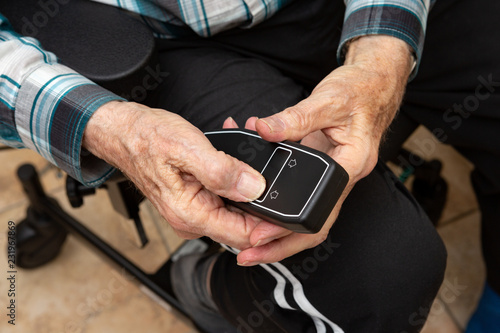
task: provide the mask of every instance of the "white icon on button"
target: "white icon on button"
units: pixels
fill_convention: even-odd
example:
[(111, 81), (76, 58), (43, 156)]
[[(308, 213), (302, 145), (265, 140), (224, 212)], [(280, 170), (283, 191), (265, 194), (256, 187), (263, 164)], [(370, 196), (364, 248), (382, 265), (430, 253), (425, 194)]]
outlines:
[(280, 193), (276, 190), (270, 193), (271, 200), (272, 199), (277, 199), (277, 198), (279, 194)]
[(296, 159), (293, 159), (289, 161), (288, 166), (291, 168), (295, 167), (297, 164)]

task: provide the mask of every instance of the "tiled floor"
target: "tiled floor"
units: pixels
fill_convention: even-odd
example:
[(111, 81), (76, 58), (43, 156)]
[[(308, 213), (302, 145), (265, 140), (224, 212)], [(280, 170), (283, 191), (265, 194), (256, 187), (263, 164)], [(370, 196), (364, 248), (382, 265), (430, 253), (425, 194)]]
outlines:
[(470, 181), (469, 174), (473, 166), (452, 148), (440, 143), (425, 129), (420, 127), (405, 145), (406, 148), (427, 160), (437, 158), (443, 162), (443, 169), (442, 174), (448, 185), (448, 196), (445, 208), (437, 228), (446, 246), (448, 253), (448, 259), (444, 282), (432, 307), (431, 312), (422, 333), (454, 333), (463, 332), (469, 317), (474, 310), (481, 292), (485, 275), (485, 269), (481, 257), (479, 225), (480, 215)]
[[(67, 333), (120, 332), (124, 333), (144, 331), (150, 333), (161, 332), (184, 333), (196, 331), (143, 293), (129, 276), (109, 265), (71, 235), (66, 242), (60, 255), (52, 262), (40, 268), (32, 270), (18, 270), (16, 284), (16, 326), (9, 325), (2, 309), (0, 319), (0, 332)], [(408, 145), (411, 150), (426, 158), (439, 157), (444, 163), (444, 175), (450, 187), (446, 209), (437, 229), (445, 242), (449, 253), (448, 266), (444, 283), (432, 308), (424, 333), (461, 333), (474, 308), (481, 290), (484, 277), (484, 268), (480, 257), (479, 238), (479, 214), (468, 176), (472, 166), (452, 149), (437, 143), (423, 130), (418, 130)], [(147, 214), (155, 212), (142, 208), (150, 243), (144, 250), (138, 250), (130, 229), (130, 222), (124, 220), (111, 209), (106, 193), (100, 190), (96, 196), (87, 198), (84, 207), (77, 209), (70, 209), (64, 194), (64, 182), (55, 169), (47, 169), (47, 164), (32, 151), (0, 151), (0, 250), (3, 254), (0, 263), (0, 307), (4, 310), (8, 300), (4, 274), (8, 270), (4, 254), (7, 242), (6, 229), (8, 220), (20, 222), (25, 214), (26, 201), (15, 175), (16, 167), (25, 162), (33, 163), (43, 174), (42, 181), (47, 191), (59, 200), (61, 205), (138, 265), (148, 271), (153, 271), (169, 256), (163, 240), (168, 239), (169, 247), (174, 248), (180, 244), (165, 224), (157, 228)]]

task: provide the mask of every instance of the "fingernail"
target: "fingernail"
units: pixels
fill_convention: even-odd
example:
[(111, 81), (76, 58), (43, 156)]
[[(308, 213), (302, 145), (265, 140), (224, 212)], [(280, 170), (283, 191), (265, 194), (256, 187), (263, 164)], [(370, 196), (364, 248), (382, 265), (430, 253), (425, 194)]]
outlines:
[(280, 118), (276, 117), (268, 117), (270, 118), (260, 119), (260, 120), (264, 122), (270, 129), (271, 133), (276, 132), (281, 132), (285, 130), (285, 125), (283, 121)]
[(267, 244), (273, 241), (276, 238), (268, 238), (266, 239), (261, 239), (254, 245), (252, 246), (255, 247), (262, 246)]
[(265, 183), (263, 180), (263, 178), (248, 172), (243, 172), (241, 175), (239, 180), (237, 184), (237, 191), (246, 198), (251, 201), (257, 199), (263, 192), (265, 188)]
[(226, 119), (230, 121), (232, 126), (238, 127), (237, 123), (235, 121), (232, 117), (229, 117)]
[(246, 261), (242, 263), (237, 262), (237, 265), (246, 267), (253, 266), (260, 264), (259, 262), (252, 262)]

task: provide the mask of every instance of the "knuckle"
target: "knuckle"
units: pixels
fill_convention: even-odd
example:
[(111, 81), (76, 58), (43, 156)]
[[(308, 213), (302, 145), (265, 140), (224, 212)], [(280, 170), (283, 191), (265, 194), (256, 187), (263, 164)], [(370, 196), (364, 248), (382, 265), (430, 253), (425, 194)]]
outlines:
[(309, 123), (309, 117), (312, 108), (306, 102), (302, 102), (288, 109), (287, 110), (287, 119), (294, 128), (302, 128)]
[(208, 186), (215, 189), (223, 189), (227, 188), (233, 173), (232, 171), (235, 170), (235, 163), (229, 156), (219, 150), (214, 156), (211, 161), (204, 166), (204, 172), (208, 181)]
[(323, 231), (317, 235), (317, 236), (313, 245), (313, 247), (314, 247), (322, 243), (327, 240), (328, 234), (330, 233)]

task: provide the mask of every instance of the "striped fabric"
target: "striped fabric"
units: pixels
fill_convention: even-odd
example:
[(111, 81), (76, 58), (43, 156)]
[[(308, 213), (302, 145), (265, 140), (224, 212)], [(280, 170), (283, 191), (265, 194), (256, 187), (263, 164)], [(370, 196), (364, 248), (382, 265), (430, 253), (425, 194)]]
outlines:
[[(89, 154), (82, 154), (81, 147), (84, 128), (92, 113), (106, 102), (121, 98), (92, 83), (65, 66), (58, 64), (55, 54), (44, 51), (36, 40), (20, 36), (13, 31), (6, 18), (0, 15), (0, 142), (17, 148), (27, 147), (34, 150), (78, 180), (89, 186), (96, 186), (103, 182), (113, 169)], [(122, 8), (140, 15), (151, 28), (153, 34), (159, 38), (179, 38), (193, 34), (208, 37), (234, 27), (249, 28), (269, 18), (293, 0), (121, 0), (94, 0)], [(345, 20), (338, 55), (341, 64), (345, 45), (350, 39), (367, 34), (386, 34), (403, 39), (413, 48), (418, 63), (422, 52), (427, 16), (432, 0), (345, 0), (346, 6)]]
[[(338, 58), (341, 63), (345, 52), (345, 46), (349, 40), (360, 36), (377, 34), (390, 35), (401, 39), (408, 43), (413, 49), (416, 60), (418, 64), (422, 54), (428, 13), (435, 0), (345, 0), (346, 6), (346, 10), (340, 45), (338, 49)], [(415, 69), (413, 76), (417, 73)]]
[[(286, 310), (297, 311), (308, 315), (315, 327), (317, 333), (344, 333), (343, 329), (335, 323), (329, 319), (313, 305), (305, 293), (303, 285), (297, 278), (286, 266), (279, 262), (267, 264), (260, 264), (259, 266), (269, 273), (272, 278), (274, 278), (275, 282), (273, 293), (274, 300), (279, 307)], [(221, 243), (221, 245), (224, 249), (236, 255), (240, 253), (240, 250)], [(292, 299), (287, 300), (286, 289), (291, 287), (291, 293)]]
[[(110, 166), (89, 154), (82, 154), (81, 149), (84, 128), (93, 112), (106, 102), (120, 98), (93, 83), (69, 68), (57, 63), (57, 59), (54, 54), (44, 51), (35, 39), (22, 37), (12, 31), (6, 19), (1, 16), (0, 44), (0, 142), (18, 148), (26, 147), (36, 151), (46, 159), (56, 165), (81, 182), (90, 186), (101, 184), (113, 170)], [(81, 169), (85, 164), (85, 170)]]
[(95, 1), (124, 8), (128, 10), (142, 15), (146, 21), (155, 33), (156, 37), (165, 38), (177, 37), (194, 32), (201, 37), (208, 37), (235, 26), (249, 28), (261, 22), (270, 17), (293, 0), (186, 0), (93, 0)]

